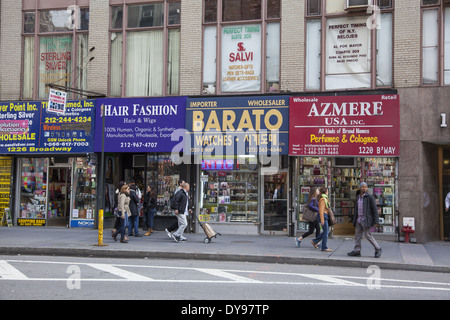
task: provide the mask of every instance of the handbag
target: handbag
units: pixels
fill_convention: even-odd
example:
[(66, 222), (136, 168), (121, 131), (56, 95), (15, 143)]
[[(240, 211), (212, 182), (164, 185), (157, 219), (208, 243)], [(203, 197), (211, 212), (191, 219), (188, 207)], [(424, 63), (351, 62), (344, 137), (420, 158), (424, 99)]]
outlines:
[(328, 208), (328, 217), (329, 215), (328, 224), (329, 226), (333, 226), (336, 222), (336, 221), (334, 213), (331, 208)]
[(313, 222), (316, 220), (317, 216), (317, 212), (310, 209), (308, 205), (305, 205), (303, 211), (303, 220), (307, 221), (308, 222)]

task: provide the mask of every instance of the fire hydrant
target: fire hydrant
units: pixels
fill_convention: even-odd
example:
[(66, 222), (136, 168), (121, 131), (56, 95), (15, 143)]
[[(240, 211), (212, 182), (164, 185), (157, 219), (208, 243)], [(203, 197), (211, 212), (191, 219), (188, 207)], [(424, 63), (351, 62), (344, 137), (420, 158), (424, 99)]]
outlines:
[(404, 226), (401, 230), (403, 232), (405, 232), (405, 243), (410, 243), (410, 233), (414, 233), (415, 232), (412, 228), (411, 226), (407, 225), (408, 226)]

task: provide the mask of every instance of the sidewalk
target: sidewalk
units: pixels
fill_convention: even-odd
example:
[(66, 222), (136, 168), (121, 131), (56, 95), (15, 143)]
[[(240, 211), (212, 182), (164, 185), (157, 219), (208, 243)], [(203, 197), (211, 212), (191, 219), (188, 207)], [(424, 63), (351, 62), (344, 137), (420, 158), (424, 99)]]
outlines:
[(348, 257), (347, 253), (353, 250), (354, 240), (350, 237), (335, 237), (328, 240), (328, 246), (334, 252), (326, 253), (312, 247), (310, 243), (312, 238), (305, 239), (302, 243), (301, 248), (296, 248), (294, 238), (285, 236), (278, 236), (258, 235), (254, 236), (228, 235), (219, 236), (206, 245), (203, 241), (205, 237), (204, 233), (186, 234), (188, 242), (176, 243), (167, 237), (166, 232), (156, 231), (149, 237), (131, 237), (129, 243), (123, 244), (118, 241), (114, 242), (111, 236), (111, 229), (105, 229), (103, 242), (109, 246), (95, 246), (98, 242), (98, 231), (90, 229), (71, 229), (51, 227), (14, 227), (10, 228), (0, 227), (0, 254), (75, 256), (88, 256), (118, 258), (137, 258), (186, 259), (296, 264), (366, 268), (375, 264), (381, 268), (417, 271), (429, 271), (450, 273), (450, 242), (437, 242), (425, 244), (408, 244), (382, 240), (378, 241), (383, 250), (381, 258), (377, 259), (373, 256), (374, 250), (367, 241), (363, 239), (363, 247), (362, 256), (356, 258)]

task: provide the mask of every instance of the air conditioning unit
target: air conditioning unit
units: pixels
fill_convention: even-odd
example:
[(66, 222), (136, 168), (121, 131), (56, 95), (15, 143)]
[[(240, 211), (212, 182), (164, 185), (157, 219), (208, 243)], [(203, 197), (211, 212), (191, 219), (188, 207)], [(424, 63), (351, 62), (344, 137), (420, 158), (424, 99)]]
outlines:
[(368, 7), (373, 5), (373, 0), (346, 0), (346, 5), (345, 10), (350, 11), (363, 11), (367, 10)]

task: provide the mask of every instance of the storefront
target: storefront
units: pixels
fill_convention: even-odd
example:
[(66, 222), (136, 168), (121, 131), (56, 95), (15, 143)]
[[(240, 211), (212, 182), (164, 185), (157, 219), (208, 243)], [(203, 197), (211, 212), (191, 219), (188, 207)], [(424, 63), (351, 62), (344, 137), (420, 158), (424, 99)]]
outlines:
[(47, 226), (52, 225), (68, 227), (93, 227), (96, 211), (95, 201), (96, 197), (96, 164), (87, 159), (92, 158), (94, 125), (94, 114), (95, 102), (91, 100), (80, 100), (67, 103), (63, 114), (53, 113), (46, 102), (1, 102), (0, 125), (2, 132), (0, 138), (0, 153), (12, 155), (15, 165), (11, 167), (15, 172), (12, 212), (14, 224), (20, 226)]
[(289, 97), (284, 96), (258, 96), (248, 97), (196, 98), (188, 99), (186, 126), (189, 136), (190, 151), (198, 170), (197, 180), (200, 184), (197, 201), (197, 213), (201, 221), (210, 223), (222, 233), (241, 234), (277, 233), (287, 234), (288, 229), (288, 205), (289, 201), (288, 182), (288, 156)]
[(398, 224), (397, 208), (398, 190), (397, 182), (400, 141), (399, 98), (395, 93), (388, 95), (360, 96), (338, 96), (292, 97), (290, 101), (290, 155), (294, 157), (293, 162), (293, 203), (296, 214), (298, 231), (304, 231), (308, 224), (302, 221), (302, 212), (311, 188), (328, 187), (330, 196), (331, 204), (337, 220), (332, 232), (337, 235), (350, 235), (355, 233), (352, 223), (357, 193), (361, 182), (367, 182), (371, 194), (375, 197), (380, 219), (380, 224), (372, 228), (373, 232), (393, 235)]
[[(155, 216), (155, 230), (162, 230), (175, 220), (174, 212), (170, 208), (170, 200), (177, 186), (180, 179), (189, 181), (189, 166), (185, 164), (175, 163), (171, 153), (179, 142), (172, 139), (172, 133), (181, 129), (184, 134), (186, 101), (186, 97), (169, 97), (165, 98), (153, 98), (97, 99), (97, 124), (102, 124), (101, 111), (103, 107), (105, 111), (105, 139), (104, 143), (105, 161), (105, 188), (106, 196), (105, 211), (107, 217), (112, 217), (114, 209), (114, 195), (122, 181), (129, 183), (133, 180), (141, 192), (140, 216), (143, 217), (142, 204), (147, 186), (151, 187), (157, 198), (157, 212)], [(99, 154), (102, 150), (102, 125), (96, 125), (96, 132), (95, 151)]]
[(438, 163), (439, 177), (439, 193), (440, 213), (441, 211), (440, 220), (441, 229), (440, 232), (440, 238), (444, 240), (450, 241), (450, 146), (441, 146), (438, 151), (439, 155)]

